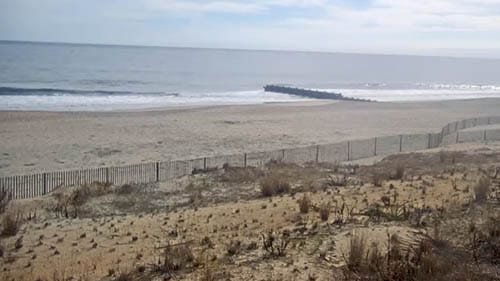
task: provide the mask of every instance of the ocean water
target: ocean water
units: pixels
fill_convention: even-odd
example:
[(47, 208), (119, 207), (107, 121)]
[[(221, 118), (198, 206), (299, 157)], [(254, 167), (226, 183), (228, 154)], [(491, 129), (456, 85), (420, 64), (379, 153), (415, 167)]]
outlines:
[(405, 101), (463, 99), (487, 97), (500, 97), (500, 60), (485, 59), (403, 56), (267, 51), (115, 46), (9, 42), (0, 42), (0, 110), (51, 110), (55, 111), (136, 109), (169, 106), (232, 104), (255, 104), (273, 102), (290, 102), (304, 100), (303, 98), (281, 94), (263, 92), (262, 87), (266, 84), (286, 84), (308, 88), (331, 90), (352, 97), (365, 98), (381, 101)]

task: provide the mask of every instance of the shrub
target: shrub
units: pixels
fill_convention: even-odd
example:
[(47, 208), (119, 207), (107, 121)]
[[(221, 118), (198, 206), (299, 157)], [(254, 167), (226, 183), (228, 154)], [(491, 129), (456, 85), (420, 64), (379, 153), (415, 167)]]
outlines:
[(185, 244), (171, 245), (170, 244), (164, 247), (161, 255), (157, 265), (153, 268), (157, 271), (165, 273), (170, 273), (186, 268), (188, 264), (192, 263), (194, 260), (194, 256), (192, 252), (190, 247)]
[(233, 167), (225, 165), (223, 173), (218, 177), (219, 181), (231, 183), (240, 183), (255, 182), (264, 175), (263, 171), (259, 169), (252, 167)]
[(490, 182), (489, 178), (485, 177), (482, 177), (474, 187), (475, 200), (479, 203), (482, 203), (486, 201), (490, 192)]
[(22, 213), (17, 211), (12, 211), (6, 213), (3, 218), (2, 225), (2, 236), (13, 236), (17, 234), (22, 224)]
[(446, 152), (442, 150), (439, 152), (439, 155), (440, 163), (444, 163), (446, 159)]
[(329, 201), (328, 203), (322, 203), (319, 208), (319, 212), (320, 218), (322, 221), (327, 221), (329, 217), (331, 209), (331, 205)]
[(297, 201), (298, 203), (300, 212), (306, 214), (304, 213), (308, 213), (311, 206), (311, 201), (308, 195), (306, 194), (305, 194)]
[(269, 232), (265, 234), (262, 234), (262, 238), (263, 248), (269, 254), (274, 257), (285, 256), (287, 247), (290, 241), (290, 233), (285, 230), (280, 234), (272, 232)]
[(384, 182), (385, 176), (381, 173), (374, 173), (372, 176), (372, 184), (376, 187), (381, 187), (382, 185), (383, 180)]
[(240, 253), (242, 245), (240, 240), (234, 240), (230, 242), (230, 243), (227, 247), (227, 254), (228, 256), (232, 256), (236, 255)]
[(500, 215), (495, 217), (490, 217), (485, 223), (482, 229), (479, 228), (472, 224), (469, 227), (470, 240), (472, 255), (475, 261), (480, 261), (478, 260), (486, 261), (492, 264), (496, 265), (500, 265)]
[(116, 189), (116, 193), (120, 195), (127, 195), (133, 193), (136, 189), (133, 185), (129, 184), (126, 184), (122, 185)]
[(115, 281), (132, 281), (134, 280), (133, 275), (131, 272), (120, 272), (114, 280)]
[(393, 175), (392, 179), (397, 180), (401, 180), (403, 178), (405, 169), (404, 168), (404, 167), (400, 165), (399, 164), (396, 168), (395, 174)]
[(218, 280), (217, 275), (212, 265), (206, 263), (203, 270), (201, 275), (199, 279), (199, 281), (214, 281)]
[(0, 214), (4, 213), (8, 204), (11, 200), (12, 198), (10, 193), (6, 190), (2, 190), (4, 189), (0, 190)]
[(497, 280), (491, 275), (489, 275), (470, 268), (467, 264), (468, 260), (464, 258), (463, 253), (456, 249), (450, 247), (450, 245), (434, 239), (429, 236), (423, 234), (412, 239), (400, 239), (396, 235), (388, 235), (387, 244), (387, 251), (382, 254), (379, 250), (377, 245), (373, 245), (371, 249), (367, 252), (363, 236), (353, 236), (351, 239), (348, 258), (344, 257), (346, 264), (344, 270), (345, 280), (393, 281), (395, 280), (406, 281), (469, 280)]
[(286, 193), (290, 191), (290, 185), (288, 181), (286, 180), (284, 176), (277, 173), (272, 173), (264, 178), (261, 182), (260, 184), (261, 188), (261, 192), (264, 197), (269, 197), (277, 194), (281, 194)]
[(356, 272), (360, 270), (362, 266), (366, 250), (366, 240), (364, 236), (356, 234), (351, 237), (349, 245), (348, 254), (348, 258), (343, 257), (346, 261), (347, 268), (351, 271)]

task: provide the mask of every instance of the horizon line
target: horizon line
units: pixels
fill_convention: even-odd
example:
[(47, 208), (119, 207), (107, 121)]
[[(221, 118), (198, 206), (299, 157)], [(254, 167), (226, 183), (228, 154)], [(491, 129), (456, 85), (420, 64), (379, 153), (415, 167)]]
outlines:
[(275, 49), (262, 49), (240, 48), (209, 47), (178, 46), (158, 45), (121, 44), (111, 43), (91, 43), (73, 42), (51, 41), (14, 40), (8, 40), (0, 39), (0, 43), (17, 43), (36, 44), (59, 45), (93, 46), (96, 47), (114, 47), (137, 48), (161, 48), (182, 49), (205, 50), (214, 50), (237, 51), (273, 52), (307, 53), (332, 54), (359, 55), (376, 56), (393, 56), (416, 57), (444, 58), (455, 59), (466, 59), (489, 60), (500, 60), (500, 58), (492, 57), (457, 56), (447, 55), (437, 55), (411, 54), (377, 53), (369, 53), (350, 51), (330, 51), (308, 50), (297, 50)]

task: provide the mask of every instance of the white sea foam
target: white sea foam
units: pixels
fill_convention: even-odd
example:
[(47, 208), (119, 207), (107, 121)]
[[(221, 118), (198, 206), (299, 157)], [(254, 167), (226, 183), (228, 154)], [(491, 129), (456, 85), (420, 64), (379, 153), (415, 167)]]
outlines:
[[(194, 93), (183, 93), (177, 94), (118, 92), (93, 93), (78, 91), (72, 91), (62, 94), (57, 91), (49, 89), (38, 89), (36, 93), (25, 89), (5, 89), (0, 98), (0, 110), (51, 111), (102, 111), (184, 106), (212, 105), (257, 104), (276, 102), (292, 102), (310, 100), (301, 97), (269, 92), (261, 90)], [(372, 83), (360, 88), (349, 88), (319, 89), (320, 90), (341, 93), (347, 97), (367, 99), (383, 102), (400, 101), (427, 101), (480, 98), (500, 98), (500, 86), (491, 85), (445, 84), (416, 84), (409, 89), (394, 89), (392, 85), (381, 83)], [(14, 91), (11, 95), (8, 91)]]
[(53, 95), (2, 95), (0, 101), (0, 110), (48, 111), (103, 111), (133, 109), (140, 109), (160, 107), (210, 105), (254, 104), (268, 103), (273, 102), (287, 102), (302, 101), (307, 99), (298, 97), (274, 93), (269, 93), (262, 90), (256, 90), (254, 91), (245, 91), (225, 92), (181, 94), (177, 96), (171, 95), (136, 95), (132, 94), (122, 95), (117, 94), (109, 95), (85, 95), (75, 94)]
[(500, 98), (500, 86), (492, 85), (455, 84), (433, 84), (417, 83), (411, 88), (394, 88), (390, 85), (385, 85), (378, 84), (375, 86), (371, 85), (365, 88), (344, 88), (322, 89), (317, 90), (340, 93), (347, 97), (367, 99), (384, 102), (398, 101), (429, 101), (446, 100), (465, 99), (488, 98)]
[(464, 99), (487, 98), (496, 98), (500, 97), (500, 89), (465, 89), (461, 90), (453, 89), (406, 89), (404, 90), (392, 89), (331, 89), (327, 91), (339, 92), (348, 97), (361, 98), (384, 102), (397, 101), (428, 101), (449, 100)]

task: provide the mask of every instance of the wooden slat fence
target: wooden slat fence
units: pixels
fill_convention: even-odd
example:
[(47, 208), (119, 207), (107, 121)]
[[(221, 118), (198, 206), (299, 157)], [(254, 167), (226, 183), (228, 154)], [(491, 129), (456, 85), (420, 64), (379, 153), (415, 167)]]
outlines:
[(95, 182), (107, 182), (117, 185), (137, 183), (150, 183), (163, 181), (191, 174), (197, 171), (222, 168), (224, 164), (237, 167), (244, 167), (248, 166), (261, 167), (273, 160), (294, 163), (319, 162), (341, 162), (375, 156), (386, 155), (402, 152), (414, 151), (463, 142), (488, 141), (500, 140), (500, 129), (459, 131), (463, 129), (492, 124), (500, 124), (500, 116), (492, 116), (466, 119), (450, 123), (443, 127), (439, 133), (386, 136), (362, 140), (356, 140), (338, 143), (317, 145), (279, 150), (207, 157), (188, 160), (154, 162), (116, 167), (107, 167), (49, 172), (27, 175), (19, 175), (0, 178), (0, 190), (8, 192), (13, 199), (24, 199), (42, 196), (59, 188), (89, 184)]

